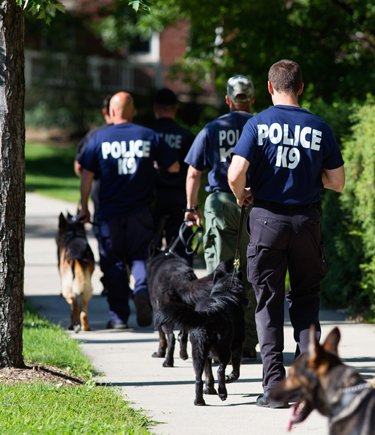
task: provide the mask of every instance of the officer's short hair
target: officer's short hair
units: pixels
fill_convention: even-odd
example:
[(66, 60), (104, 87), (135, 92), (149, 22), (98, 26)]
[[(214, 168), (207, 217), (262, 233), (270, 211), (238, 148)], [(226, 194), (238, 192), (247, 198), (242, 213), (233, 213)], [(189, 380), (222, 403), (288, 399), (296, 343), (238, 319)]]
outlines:
[(159, 105), (165, 106), (176, 105), (177, 103), (177, 98), (174, 92), (171, 90), (167, 88), (163, 88), (158, 91), (155, 95), (154, 102), (154, 104)]
[(272, 65), (270, 69), (268, 74), (268, 78), (272, 85), (274, 89), (278, 92), (283, 92), (288, 94), (292, 94), (296, 95), (300, 89), (302, 84), (302, 73), (299, 65), (295, 62), (288, 60), (280, 60), (280, 61)]

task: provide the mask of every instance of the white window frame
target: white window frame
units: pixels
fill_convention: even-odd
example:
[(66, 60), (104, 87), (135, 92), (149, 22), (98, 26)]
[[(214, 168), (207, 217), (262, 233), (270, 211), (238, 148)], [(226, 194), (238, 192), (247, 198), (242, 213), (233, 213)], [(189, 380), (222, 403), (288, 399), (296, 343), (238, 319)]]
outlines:
[(155, 63), (160, 61), (160, 33), (154, 32), (151, 37), (150, 42), (150, 49), (149, 53), (134, 53), (130, 54), (128, 58), (131, 63), (140, 63), (138, 64), (147, 63)]

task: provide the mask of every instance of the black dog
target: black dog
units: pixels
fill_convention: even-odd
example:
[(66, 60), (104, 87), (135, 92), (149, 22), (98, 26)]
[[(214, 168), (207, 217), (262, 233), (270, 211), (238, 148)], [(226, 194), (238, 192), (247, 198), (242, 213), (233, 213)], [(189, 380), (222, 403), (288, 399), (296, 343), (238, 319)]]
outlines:
[[(240, 278), (242, 274), (237, 274), (233, 276), (224, 271), (216, 270), (214, 274), (214, 284), (210, 296), (196, 304), (195, 310), (183, 304), (173, 303), (164, 306), (156, 313), (155, 324), (158, 325), (179, 323), (190, 330), (190, 339), (192, 346), (193, 365), (196, 377), (195, 398), (194, 405), (206, 405), (202, 394), (217, 394), (214, 385), (214, 380), (212, 372), (212, 358), (218, 359), (219, 365), (217, 374), (218, 378), (218, 393), (221, 400), (226, 400), (227, 394), (225, 383), (230, 383), (235, 381), (239, 378), (242, 353), (245, 336), (245, 325), (243, 307), (249, 305), (245, 295), (244, 285)], [(225, 376), (225, 369), (231, 360), (233, 369), (229, 376)], [(205, 371), (206, 387), (204, 391), (202, 378), (203, 370)]]
[[(207, 297), (211, 292), (213, 285), (213, 280), (214, 272), (199, 280), (193, 270), (188, 264), (186, 260), (180, 257), (176, 254), (168, 251), (159, 251), (154, 243), (150, 243), (149, 258), (146, 263), (146, 272), (150, 299), (154, 314), (163, 306), (171, 302), (180, 302), (192, 307), (199, 301)], [(175, 337), (173, 331), (173, 324), (166, 323), (157, 328), (159, 333), (159, 349), (151, 356), (162, 358), (167, 357), (163, 363), (163, 367), (173, 367), (174, 359)], [(185, 360), (188, 358), (187, 351), (187, 344), (188, 332), (183, 327), (179, 336), (180, 345), (180, 357)], [(220, 264), (217, 269), (220, 270), (228, 270), (232, 264), (232, 260)]]
[(338, 328), (334, 328), (327, 337), (322, 347), (316, 340), (313, 325), (310, 329), (310, 340), (308, 352), (300, 356), (292, 365), (286, 378), (270, 391), (270, 399), (277, 401), (287, 401), (299, 395), (297, 403), (293, 406), (291, 420), (289, 424), (289, 431), (293, 424), (304, 421), (314, 408), (322, 414), (329, 418), (329, 435), (373, 435), (375, 431), (375, 391), (355, 369), (342, 363), (338, 356), (338, 344), (341, 336)]

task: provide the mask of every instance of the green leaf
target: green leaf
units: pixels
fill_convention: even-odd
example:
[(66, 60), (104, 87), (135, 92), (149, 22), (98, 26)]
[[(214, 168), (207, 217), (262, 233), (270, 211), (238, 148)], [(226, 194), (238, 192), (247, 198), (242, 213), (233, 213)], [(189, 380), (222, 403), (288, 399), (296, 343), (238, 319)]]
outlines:
[(146, 11), (144, 12), (150, 13), (151, 11), (151, 9), (145, 0), (130, 0), (128, 4), (130, 6), (137, 12), (138, 12), (141, 10)]
[(131, 5), (136, 12), (138, 12), (140, 4), (140, 1), (136, 0), (137, 1), (131, 1), (130, 0), (129, 5)]
[(61, 13), (65, 13), (65, 7), (64, 5), (60, 3), (56, 3), (55, 5), (55, 9), (61, 12)]

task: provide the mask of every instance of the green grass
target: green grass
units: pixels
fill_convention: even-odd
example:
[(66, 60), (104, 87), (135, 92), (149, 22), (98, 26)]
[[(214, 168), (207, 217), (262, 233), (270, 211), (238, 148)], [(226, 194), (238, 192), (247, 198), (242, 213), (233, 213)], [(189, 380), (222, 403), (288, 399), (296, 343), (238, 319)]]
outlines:
[(77, 203), (80, 198), (80, 180), (74, 173), (75, 146), (56, 146), (44, 144), (30, 143), (26, 143), (25, 149), (26, 171), (26, 191), (33, 192), (46, 196)]
[(58, 367), (68, 371), (70, 373), (82, 378), (89, 379), (93, 376), (94, 369), (82, 352), (79, 346), (79, 342), (70, 338), (60, 325), (53, 324), (36, 313), (32, 305), (26, 302), (24, 312), (23, 347), (23, 354), (25, 362), (30, 363), (37, 363), (43, 365), (49, 365)]
[(71, 338), (61, 327), (53, 324), (37, 314), (32, 306), (26, 302), (24, 313), (24, 330), (23, 334), (25, 363), (36, 363), (42, 365), (50, 365), (64, 369), (70, 373), (89, 380), (81, 386), (65, 386), (60, 383), (46, 383), (42, 382), (10, 384), (0, 383), (0, 434), (15, 435), (23, 434), (28, 435), (38, 434), (49, 435), (75, 435), (81, 434), (120, 435), (124, 434), (145, 435), (150, 433), (147, 428), (154, 424), (141, 413), (132, 409), (129, 403), (125, 401), (120, 389), (110, 387), (98, 386), (90, 379), (94, 373), (93, 367), (79, 348), (79, 343)]
[(77, 387), (66, 387), (56, 384), (34, 383), (36, 384), (0, 385), (0, 433), (10, 435), (31, 434), (55, 435), (98, 434), (102, 435), (111, 434), (140, 434), (150, 434), (147, 429), (148, 421), (143, 415), (130, 408), (121, 395), (119, 390), (105, 387), (95, 387), (92, 383)]

